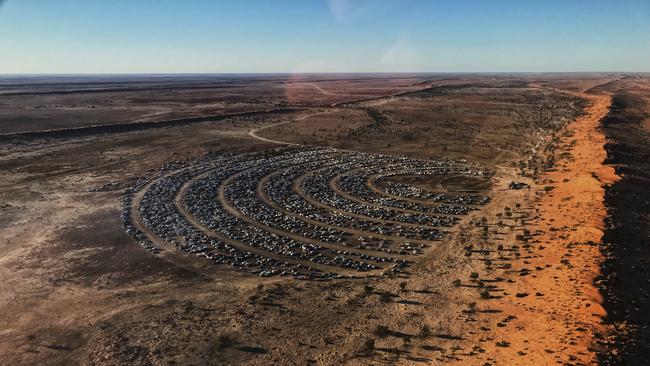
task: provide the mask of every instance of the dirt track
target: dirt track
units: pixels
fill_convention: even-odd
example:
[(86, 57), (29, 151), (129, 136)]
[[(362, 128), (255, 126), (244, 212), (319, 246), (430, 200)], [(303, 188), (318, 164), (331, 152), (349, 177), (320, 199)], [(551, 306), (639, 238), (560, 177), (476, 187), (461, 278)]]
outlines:
[(260, 127), (249, 130), (248, 135), (251, 137), (261, 141), (275, 144), (284, 145), (294, 145), (294, 143), (270, 139), (259, 136), (258, 135), (259, 132), (265, 129), (271, 128), (273, 127), (280, 126), (303, 120), (316, 114), (329, 113), (327, 112), (321, 112), (319, 113), (311, 113), (305, 114), (296, 118), (292, 120), (280, 122)]

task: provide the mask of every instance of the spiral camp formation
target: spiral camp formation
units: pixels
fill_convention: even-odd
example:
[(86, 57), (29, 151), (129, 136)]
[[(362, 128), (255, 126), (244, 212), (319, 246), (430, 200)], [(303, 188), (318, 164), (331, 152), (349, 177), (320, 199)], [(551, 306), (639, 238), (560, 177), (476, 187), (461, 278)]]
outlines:
[(377, 276), (402, 271), (419, 256), (439, 243), (461, 218), (490, 201), (486, 195), (474, 192), (447, 191), (442, 187), (427, 189), (399, 178), (430, 177), (438, 181), (451, 177), (467, 176), (482, 177), (487, 173), (456, 162), (428, 160), (302, 146), (239, 154), (210, 153), (197, 160), (169, 162), (149, 176), (133, 179), (122, 200), (122, 218), (124, 230), (146, 249), (156, 254), (167, 247), (206, 258), (218, 264), (225, 264), (262, 276), (281, 275), (304, 279), (322, 279)]

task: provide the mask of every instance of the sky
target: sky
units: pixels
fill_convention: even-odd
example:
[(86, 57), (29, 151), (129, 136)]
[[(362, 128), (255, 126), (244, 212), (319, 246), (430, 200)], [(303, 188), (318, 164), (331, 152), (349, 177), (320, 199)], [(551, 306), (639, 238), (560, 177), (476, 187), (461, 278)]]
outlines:
[(509, 72), (650, 71), (650, 0), (173, 0), (0, 0), (0, 74), (169, 73), (240, 73), (357, 72)]

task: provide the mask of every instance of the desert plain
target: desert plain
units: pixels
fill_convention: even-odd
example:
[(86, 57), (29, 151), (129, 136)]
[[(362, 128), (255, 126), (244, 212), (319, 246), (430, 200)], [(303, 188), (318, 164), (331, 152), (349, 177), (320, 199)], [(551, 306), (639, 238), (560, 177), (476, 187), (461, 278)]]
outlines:
[(650, 360), (649, 296), (650, 178), (650, 75), (602, 73), (543, 74), (273, 74), (2, 77), (0, 88), (0, 364), (15, 365), (413, 365), (647, 364)]

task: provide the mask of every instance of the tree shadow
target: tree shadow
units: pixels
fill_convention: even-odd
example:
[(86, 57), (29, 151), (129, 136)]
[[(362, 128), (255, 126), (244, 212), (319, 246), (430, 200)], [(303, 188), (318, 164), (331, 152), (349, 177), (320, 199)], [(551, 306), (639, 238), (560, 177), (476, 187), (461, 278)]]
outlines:
[(240, 346), (238, 347), (234, 347), (238, 350), (244, 352), (258, 354), (265, 354), (269, 352), (265, 349), (260, 347), (250, 346)]
[(448, 334), (435, 334), (435, 337), (438, 338), (449, 340), (461, 340), (465, 339), (461, 336), (459, 336)]
[(422, 345), (421, 348), (427, 351), (431, 351), (431, 352), (435, 351), (439, 352), (444, 351), (444, 348), (438, 346), (432, 345)]
[(402, 299), (398, 301), (397, 302), (397, 303), (411, 305), (426, 305), (423, 303), (418, 301)]
[(398, 355), (407, 354), (411, 353), (409, 351), (401, 350), (394, 348), (375, 348), (376, 351), (382, 352), (395, 354)]
[(428, 358), (424, 357), (412, 357), (408, 356), (405, 358), (409, 361), (413, 362), (426, 363), (430, 363), (432, 360)]

